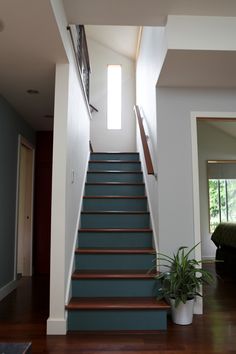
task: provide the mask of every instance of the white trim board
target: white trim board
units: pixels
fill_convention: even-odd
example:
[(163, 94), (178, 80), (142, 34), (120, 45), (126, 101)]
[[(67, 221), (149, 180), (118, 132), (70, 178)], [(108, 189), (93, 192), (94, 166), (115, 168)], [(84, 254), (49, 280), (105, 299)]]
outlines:
[[(209, 118), (215, 118), (219, 117), (220, 118), (224, 117), (226, 119), (236, 119), (236, 112), (191, 112), (190, 118), (191, 122), (191, 131), (192, 153), (192, 162), (193, 192), (193, 196), (194, 218), (194, 226), (195, 244), (201, 241), (200, 230), (200, 209), (199, 186), (199, 176), (198, 155), (197, 129), (197, 119), (202, 117), (206, 119)], [(201, 259), (201, 251), (199, 247), (195, 252), (197, 259)]]
[(31, 222), (30, 231), (30, 266), (29, 275), (32, 276), (32, 272), (33, 272), (32, 268), (33, 266), (32, 264), (33, 260), (33, 223), (34, 195), (34, 191), (35, 169), (35, 146), (28, 141), (23, 135), (19, 134), (18, 137), (17, 163), (17, 169), (16, 192), (16, 200), (15, 223), (15, 244), (14, 267), (14, 280), (18, 279), (17, 278), (17, 269), (18, 247), (18, 229), (19, 219), (18, 221), (19, 213), (19, 197), (20, 169), (21, 149), (21, 145), (26, 147), (31, 151), (32, 155), (32, 171), (31, 199), (31, 205), (30, 218)]
[[(199, 183), (199, 177), (198, 154), (198, 149), (197, 126), (197, 118), (205, 118), (207, 121), (207, 118), (215, 118), (236, 119), (236, 112), (213, 112), (193, 111), (190, 115), (191, 132), (192, 154), (192, 168), (193, 190), (193, 205), (194, 235), (195, 245), (201, 241), (200, 222), (200, 204)], [(198, 298), (195, 304), (194, 312), (199, 314), (203, 313), (203, 305), (202, 298)], [(196, 259), (201, 260), (201, 249), (199, 246), (195, 251), (195, 255)]]
[(67, 331), (67, 319), (65, 318), (51, 318), (49, 317), (47, 321), (47, 335), (66, 335)]

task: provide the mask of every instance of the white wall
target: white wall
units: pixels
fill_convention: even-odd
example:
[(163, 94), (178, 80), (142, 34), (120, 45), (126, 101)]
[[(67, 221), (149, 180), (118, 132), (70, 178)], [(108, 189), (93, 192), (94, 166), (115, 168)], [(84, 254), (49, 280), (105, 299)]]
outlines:
[[(165, 31), (164, 27), (143, 27), (141, 44), (136, 69), (136, 101), (138, 105), (140, 105), (144, 119), (145, 131), (149, 136), (149, 140), (148, 142), (153, 163), (155, 172), (158, 172), (158, 152), (159, 148), (157, 138), (156, 111), (156, 83), (167, 51), (166, 42)], [(137, 132), (137, 147), (141, 157), (147, 192), (149, 199), (149, 204), (152, 217), (154, 231), (158, 238), (158, 181), (152, 176), (148, 176), (146, 170), (145, 162), (143, 154), (142, 146), (140, 141), (139, 132)]]
[(67, 170), (66, 199), (66, 243), (67, 243), (65, 259), (66, 279), (70, 278), (71, 258), (74, 254), (75, 241), (77, 237), (78, 225), (81, 207), (88, 162), (89, 155), (90, 123), (90, 118), (87, 110), (75, 67), (70, 64), (69, 83), (68, 121), (67, 132)]
[[(158, 178), (157, 183), (153, 177), (146, 176), (146, 185), (149, 196), (150, 207), (153, 213), (155, 229), (157, 233), (159, 249), (163, 252), (173, 252), (181, 245), (191, 246), (195, 243), (194, 221), (193, 187), (191, 125), (191, 113), (196, 111), (229, 112), (235, 111), (236, 106), (235, 99), (236, 90), (204, 89), (160, 88), (155, 88), (167, 50), (170, 33), (167, 34), (165, 28), (146, 27), (143, 31), (139, 56), (137, 63), (137, 80), (136, 84), (137, 102), (141, 107), (147, 124), (150, 141), (151, 152)], [(138, 141), (138, 151), (142, 150)]]
[(57, 63), (56, 68), (55, 101), (54, 106), (54, 131), (53, 154), (52, 201), (51, 234), (51, 259), (50, 282), (50, 314), (47, 324), (47, 334), (66, 334), (66, 321), (65, 304), (68, 299), (69, 293), (70, 278), (72, 270), (74, 250), (77, 234), (81, 202), (86, 174), (89, 155), (90, 121), (89, 111), (83, 93), (81, 83), (76, 66), (71, 46), (69, 34), (66, 28), (66, 20), (63, 7), (62, 2), (57, 0), (51, 0), (52, 5), (60, 31), (65, 49), (68, 59), (68, 63), (64, 64)]
[(190, 122), (191, 112), (232, 112), (236, 110), (236, 103), (235, 98), (236, 90), (204, 89), (161, 88), (160, 88), (157, 91), (157, 130), (158, 152), (159, 171), (158, 176), (158, 194), (159, 216), (159, 229), (160, 249), (166, 251), (172, 251), (181, 245), (191, 246), (195, 243), (193, 210), (193, 187), (192, 164), (192, 153), (191, 126)]
[(47, 334), (61, 334), (65, 331), (66, 325), (64, 303), (65, 305), (65, 286), (66, 282), (65, 273), (65, 252), (66, 208), (66, 172), (67, 146), (67, 122), (68, 100), (69, 74), (69, 64), (58, 64), (56, 68), (55, 102), (54, 117), (53, 157), (52, 190), (51, 235), (51, 254), (50, 277), (50, 316), (47, 323)]
[[(89, 38), (87, 38), (92, 72), (90, 82), (90, 103), (94, 105), (99, 111), (98, 113), (94, 113), (91, 123), (91, 140), (94, 151), (136, 151), (135, 130), (135, 120), (133, 111), (133, 107), (135, 102), (135, 65), (132, 60), (112, 50)], [(122, 130), (108, 130), (106, 126), (107, 112), (107, 64), (120, 64), (122, 68)]]
[(209, 219), (208, 196), (207, 173), (207, 160), (236, 160), (236, 139), (220, 130), (207, 123), (203, 121), (199, 121), (197, 125), (198, 139), (199, 172), (200, 201), (201, 230), (202, 254), (202, 258), (215, 258), (215, 252), (216, 248), (211, 239), (211, 235), (209, 232)]

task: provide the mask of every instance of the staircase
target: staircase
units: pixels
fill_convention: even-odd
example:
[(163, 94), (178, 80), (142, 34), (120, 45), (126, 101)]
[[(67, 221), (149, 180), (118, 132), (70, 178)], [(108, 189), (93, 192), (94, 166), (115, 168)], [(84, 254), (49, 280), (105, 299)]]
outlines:
[(167, 329), (167, 311), (169, 307), (164, 301), (157, 301), (154, 297), (154, 273), (146, 272), (153, 266), (154, 252), (152, 245), (152, 231), (150, 227), (150, 217), (147, 206), (147, 201), (138, 153), (91, 153), (83, 203), (83, 209), (81, 213), (80, 228), (78, 234), (78, 247), (75, 252), (75, 270), (72, 276), (72, 297), (66, 308), (68, 312), (68, 330), (77, 331), (121, 331), (126, 330), (137, 331), (158, 330)]

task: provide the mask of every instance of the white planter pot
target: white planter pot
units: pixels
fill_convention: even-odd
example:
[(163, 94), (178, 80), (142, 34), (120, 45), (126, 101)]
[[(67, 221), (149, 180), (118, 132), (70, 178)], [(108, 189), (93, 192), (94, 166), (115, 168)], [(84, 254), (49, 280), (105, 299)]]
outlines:
[(174, 323), (182, 325), (187, 325), (192, 323), (193, 315), (193, 313), (194, 299), (188, 300), (185, 304), (181, 302), (176, 308), (175, 305), (175, 301), (174, 299), (170, 299), (172, 315), (172, 319)]

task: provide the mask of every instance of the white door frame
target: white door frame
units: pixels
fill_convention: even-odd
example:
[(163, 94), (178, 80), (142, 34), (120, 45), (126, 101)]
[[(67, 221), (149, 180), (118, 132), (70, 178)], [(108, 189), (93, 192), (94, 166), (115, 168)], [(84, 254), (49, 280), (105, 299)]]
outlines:
[[(198, 154), (198, 150), (197, 127), (197, 118), (206, 119), (206, 120), (210, 118), (223, 119), (221, 120), (227, 119), (227, 120), (236, 118), (236, 112), (191, 112), (190, 118), (191, 122), (191, 131), (192, 153), (192, 166), (193, 188), (193, 198), (194, 220), (194, 228), (195, 244), (201, 241), (200, 226), (200, 205), (199, 184), (199, 177)], [(196, 257), (197, 259), (201, 259), (201, 250), (199, 246), (195, 251)]]
[[(221, 120), (227, 119), (227, 120), (236, 118), (236, 112), (202, 112), (191, 112), (190, 116), (191, 132), (192, 154), (192, 170), (193, 192), (193, 209), (194, 231), (194, 235), (195, 245), (201, 241), (200, 215), (200, 202), (199, 179), (198, 153), (197, 121), (197, 118), (206, 119), (206, 120), (210, 118), (223, 119)], [(198, 298), (196, 305), (195, 303), (194, 313), (202, 313), (203, 309), (202, 298)], [(201, 255), (201, 247), (197, 247), (195, 251), (195, 255), (196, 259), (201, 260), (202, 256)]]
[(29, 215), (31, 223), (30, 228), (30, 240), (29, 238), (30, 246), (29, 244), (30, 252), (30, 268), (29, 273), (30, 277), (32, 275), (33, 267), (32, 261), (33, 259), (33, 212), (34, 190), (34, 177), (35, 155), (35, 149), (33, 145), (25, 138), (21, 135), (18, 135), (18, 148), (17, 171), (17, 175), (16, 198), (16, 211), (15, 220), (16, 218), (15, 227), (15, 259), (14, 263), (15, 277), (16, 280), (17, 276), (17, 265), (18, 243), (18, 224), (19, 206), (20, 174), (20, 169), (21, 147), (22, 145), (26, 147), (31, 150), (32, 154), (32, 182), (31, 189), (32, 187), (31, 194), (31, 208), (30, 215)]
[[(193, 189), (193, 217), (194, 237), (195, 245), (201, 241), (201, 235), (200, 212), (200, 199), (199, 178), (198, 155), (198, 148), (197, 125), (197, 118), (205, 119), (209, 118), (224, 119), (235, 119), (236, 115), (236, 112), (191, 112), (190, 117), (191, 132), (192, 154), (192, 167)], [(199, 314), (203, 314), (203, 302), (201, 297), (197, 297), (194, 307), (194, 313)], [(195, 251), (195, 255), (196, 259), (201, 260), (202, 256), (201, 247), (197, 247)]]

